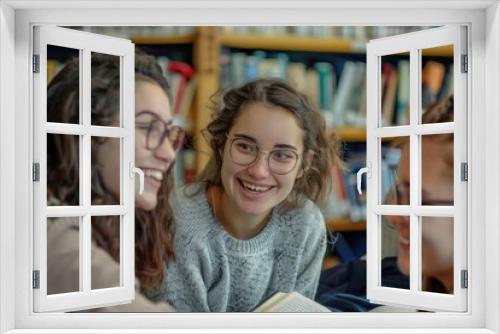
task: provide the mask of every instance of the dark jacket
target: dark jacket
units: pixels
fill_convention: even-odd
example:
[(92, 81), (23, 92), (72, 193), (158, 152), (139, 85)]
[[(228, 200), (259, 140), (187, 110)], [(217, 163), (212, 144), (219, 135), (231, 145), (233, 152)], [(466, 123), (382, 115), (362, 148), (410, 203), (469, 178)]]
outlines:
[[(317, 293), (315, 298), (317, 302), (329, 308), (333, 311), (344, 312), (366, 312), (379, 305), (371, 303), (366, 299), (366, 260), (356, 260), (333, 267), (322, 272)], [(382, 265), (382, 286), (405, 289), (409, 289), (409, 280), (408, 276), (402, 274), (397, 267), (397, 257), (383, 258)]]

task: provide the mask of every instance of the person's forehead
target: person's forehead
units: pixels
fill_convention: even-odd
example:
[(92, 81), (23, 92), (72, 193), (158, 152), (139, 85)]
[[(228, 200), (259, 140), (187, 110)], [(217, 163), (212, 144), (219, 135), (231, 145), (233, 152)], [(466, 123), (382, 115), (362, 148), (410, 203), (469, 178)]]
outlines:
[[(138, 81), (136, 84), (136, 107), (135, 114), (141, 114), (141, 117), (148, 118), (159, 117), (162, 121), (166, 122), (170, 121), (172, 117), (168, 97), (161, 87), (157, 84), (145, 81)], [(144, 111), (150, 112), (145, 114)]]

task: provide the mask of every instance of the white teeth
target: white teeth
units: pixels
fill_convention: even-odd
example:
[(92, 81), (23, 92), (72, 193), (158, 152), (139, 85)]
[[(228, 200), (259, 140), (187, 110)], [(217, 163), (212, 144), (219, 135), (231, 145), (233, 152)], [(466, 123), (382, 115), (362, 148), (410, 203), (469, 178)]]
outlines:
[(400, 236), (399, 239), (399, 241), (403, 244), (408, 245), (409, 243), (409, 239), (403, 238), (405, 237)]
[(161, 171), (155, 170), (151, 170), (148, 169), (144, 170), (145, 177), (146, 176), (147, 176), (152, 178), (160, 182), (163, 180), (163, 174)]
[(255, 192), (264, 192), (270, 189), (272, 187), (261, 187), (241, 181), (241, 183), (245, 189)]

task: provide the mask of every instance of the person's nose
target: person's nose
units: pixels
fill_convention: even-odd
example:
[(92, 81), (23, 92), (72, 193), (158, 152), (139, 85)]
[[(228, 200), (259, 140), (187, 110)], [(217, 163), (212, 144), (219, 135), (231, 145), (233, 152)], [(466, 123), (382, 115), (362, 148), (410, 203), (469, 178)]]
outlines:
[(259, 153), (255, 161), (248, 167), (248, 171), (251, 176), (258, 178), (263, 178), (268, 177), (270, 173), (270, 169), (269, 169), (267, 157), (268, 157), (267, 153), (263, 154), (265, 152), (259, 152)]
[(173, 147), (168, 138), (165, 138), (158, 148), (157, 147), (154, 151), (154, 155), (159, 159), (167, 163), (171, 162), (175, 159), (176, 153), (175, 149)]

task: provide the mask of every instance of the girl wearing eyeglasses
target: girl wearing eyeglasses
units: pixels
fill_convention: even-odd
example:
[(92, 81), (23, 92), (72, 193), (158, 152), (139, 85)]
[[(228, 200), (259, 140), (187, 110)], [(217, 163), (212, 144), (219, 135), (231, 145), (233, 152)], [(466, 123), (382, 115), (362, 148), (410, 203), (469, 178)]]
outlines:
[[(135, 268), (137, 292), (134, 301), (130, 304), (97, 309), (108, 312), (160, 312), (171, 311), (172, 307), (166, 303), (153, 303), (139, 291), (160, 284), (165, 277), (163, 263), (173, 260), (172, 231), (173, 220), (168, 198), (173, 182), (170, 171), (178, 149), (182, 146), (183, 130), (173, 124), (169, 98), (169, 88), (160, 68), (153, 57), (140, 53), (135, 54), (135, 110), (136, 124), (135, 163), (145, 174), (144, 191), (142, 195), (136, 194), (135, 227)], [(78, 219), (57, 218), (49, 221), (47, 235), (48, 246), (47, 253), (47, 287), (49, 295), (79, 291), (79, 228)], [(47, 165), (48, 205), (80, 205), (79, 164), (79, 136), (49, 135), (47, 141)], [(91, 289), (96, 289), (120, 286), (120, 216), (93, 216), (92, 221)], [(91, 66), (91, 124), (110, 127), (120, 125), (119, 97), (120, 81), (120, 63), (118, 57), (93, 54)], [(91, 148), (91, 205), (110, 205), (120, 203), (120, 161), (121, 147), (120, 140), (115, 138), (92, 137)], [(59, 72), (49, 85), (47, 95), (47, 118), (49, 122), (79, 123), (79, 59), (73, 59)]]
[(258, 80), (228, 91), (214, 107), (215, 115), (207, 129), (213, 156), (197, 183), (179, 191), (173, 199), (176, 223), (175, 245), (176, 261), (167, 265), (167, 281), (159, 288), (149, 292), (153, 298), (170, 301), (178, 311), (211, 311), (216, 312), (251, 311), (277, 292), (296, 291), (310, 298), (315, 296), (326, 242), (324, 219), (316, 204), (327, 192), (330, 185), (330, 170), (337, 157), (336, 140), (328, 140), (325, 131), (325, 124), (321, 114), (312, 107), (306, 97), (281, 80)]

